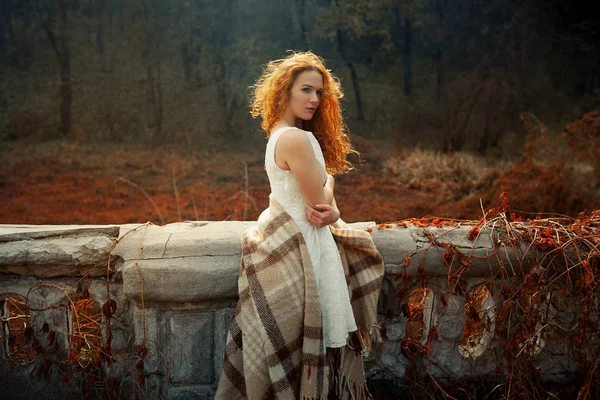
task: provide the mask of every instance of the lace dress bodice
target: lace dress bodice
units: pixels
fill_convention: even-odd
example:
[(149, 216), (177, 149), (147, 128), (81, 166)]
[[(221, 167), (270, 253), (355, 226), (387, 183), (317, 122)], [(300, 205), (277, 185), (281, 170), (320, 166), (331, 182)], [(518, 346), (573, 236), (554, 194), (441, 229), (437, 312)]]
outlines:
[[(346, 344), (347, 334), (357, 329), (352, 310), (340, 255), (332, 235), (328, 227), (319, 228), (311, 224), (307, 218), (305, 206), (306, 202), (303, 192), (290, 171), (279, 168), (275, 162), (275, 147), (280, 136), (287, 130), (296, 128), (283, 127), (274, 131), (270, 136), (267, 144), (265, 156), (265, 168), (270, 182), (271, 194), (293, 219), (305, 239), (318, 283), (323, 319), (324, 342), (327, 347), (341, 347)], [(322, 181), (325, 182), (327, 178), (323, 153), (317, 140), (311, 132), (300, 130), (306, 134), (312, 145), (315, 157), (321, 166)]]

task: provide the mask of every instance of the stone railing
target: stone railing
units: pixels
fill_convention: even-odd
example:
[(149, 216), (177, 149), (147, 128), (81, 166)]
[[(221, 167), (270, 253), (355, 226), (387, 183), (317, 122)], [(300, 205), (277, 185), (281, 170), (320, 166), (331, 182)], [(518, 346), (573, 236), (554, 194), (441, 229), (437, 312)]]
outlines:
[[(226, 337), (236, 299), (237, 277), (240, 261), (240, 235), (255, 222), (184, 222), (158, 226), (152, 224), (112, 226), (34, 226), (0, 225), (0, 299), (3, 303), (0, 377), (4, 391), (15, 397), (52, 397), (58, 394), (94, 392), (105, 397), (108, 390), (127, 399), (134, 395), (143, 397), (213, 399), (220, 372)], [(384, 379), (400, 383), (409, 362), (402, 345), (408, 339), (420, 346), (427, 346), (428, 359), (419, 364), (436, 378), (453, 379), (493, 374), (498, 363), (499, 344), (493, 338), (496, 304), (487, 282), (492, 282), (502, 260), (527, 269), (528, 261), (515, 252), (506, 250), (496, 257), (488, 257), (492, 252), (499, 253), (494, 233), (481, 234), (475, 244), (469, 238), (470, 226), (445, 228), (409, 226), (367, 229), (371, 223), (355, 223), (352, 227), (369, 230), (385, 261), (386, 274), (379, 302), (380, 320), (385, 339), (383, 345), (375, 346), (366, 359), (368, 378), (373, 381)], [(576, 367), (569, 349), (548, 338), (540, 338), (538, 350), (542, 375), (555, 380), (569, 379)], [(452, 281), (444, 243), (454, 243), (455, 249), (469, 255), (469, 266), (458, 281)], [(480, 320), (487, 321), (486, 329), (468, 338), (464, 293), (472, 293)], [(569, 312), (554, 316), (564, 326)], [(400, 312), (411, 301), (411, 312)]]

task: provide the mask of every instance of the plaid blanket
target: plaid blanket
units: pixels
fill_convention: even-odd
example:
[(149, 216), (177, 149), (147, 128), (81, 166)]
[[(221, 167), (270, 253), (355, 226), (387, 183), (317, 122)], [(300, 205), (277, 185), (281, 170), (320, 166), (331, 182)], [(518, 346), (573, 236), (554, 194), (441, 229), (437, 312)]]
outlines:
[(330, 228), (340, 252), (351, 297), (351, 302), (358, 330), (352, 334), (346, 346), (334, 351), (324, 347), (320, 302), (317, 284), (305, 240), (293, 220), (275, 200), (271, 199), (270, 207), (259, 217), (258, 225), (246, 231), (242, 237), (242, 257), (238, 283), (239, 298), (226, 343), (225, 355), (216, 398), (225, 400), (248, 399), (326, 399), (331, 389), (339, 398), (370, 398), (365, 383), (361, 351), (370, 348), (370, 335), (381, 341), (377, 324), (377, 301), (383, 278), (383, 262), (368, 232), (351, 229), (340, 221)]

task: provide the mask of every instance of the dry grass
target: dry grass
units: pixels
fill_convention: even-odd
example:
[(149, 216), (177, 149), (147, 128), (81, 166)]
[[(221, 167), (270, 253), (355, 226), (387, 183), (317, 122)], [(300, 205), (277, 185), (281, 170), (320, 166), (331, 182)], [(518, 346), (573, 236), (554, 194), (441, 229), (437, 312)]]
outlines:
[(444, 153), (418, 148), (405, 150), (399, 155), (390, 158), (384, 164), (384, 169), (394, 174), (398, 184), (422, 191), (435, 192), (438, 201), (454, 201), (481, 191), (491, 186), (503, 169), (507, 167), (509, 163), (494, 165), (490, 165), (482, 158), (466, 153)]

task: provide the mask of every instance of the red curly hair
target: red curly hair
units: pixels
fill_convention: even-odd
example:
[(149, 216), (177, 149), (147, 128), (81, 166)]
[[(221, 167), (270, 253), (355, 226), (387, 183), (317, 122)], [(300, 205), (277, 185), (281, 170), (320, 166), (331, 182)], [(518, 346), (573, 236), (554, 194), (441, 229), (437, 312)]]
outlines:
[(331, 174), (345, 173), (352, 169), (352, 165), (346, 158), (349, 153), (357, 153), (352, 147), (348, 137), (339, 102), (343, 95), (339, 79), (326, 68), (322, 58), (311, 52), (294, 52), (288, 57), (272, 61), (266, 64), (261, 75), (252, 87), (251, 114), (254, 118), (260, 116), (262, 120), (261, 125), (268, 138), (275, 124), (284, 114), (289, 101), (290, 91), (295, 80), (300, 73), (311, 70), (319, 72), (323, 78), (323, 91), (320, 104), (310, 121), (303, 121), (302, 129), (312, 132), (319, 142), (324, 156), (327, 172)]

